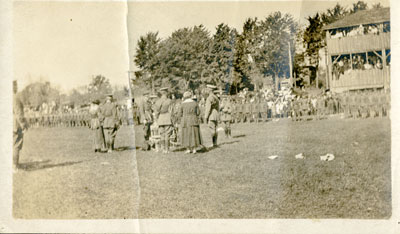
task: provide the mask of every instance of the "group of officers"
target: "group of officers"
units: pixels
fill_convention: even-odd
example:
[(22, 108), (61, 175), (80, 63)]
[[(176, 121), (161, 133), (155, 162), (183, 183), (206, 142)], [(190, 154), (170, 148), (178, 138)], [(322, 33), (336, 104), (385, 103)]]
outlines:
[[(134, 100), (140, 123), (143, 124), (143, 145), (141, 146), (142, 150), (147, 151), (156, 146), (152, 139), (152, 135), (154, 135), (154, 129), (156, 126), (159, 139), (156, 143), (160, 145), (160, 151), (163, 153), (169, 153), (171, 145), (175, 142), (178, 144), (183, 139), (178, 139), (183, 136), (180, 133), (180, 118), (179, 111), (181, 102), (175, 98), (175, 96), (169, 92), (168, 88), (162, 88), (159, 90), (160, 96), (154, 95), (150, 95), (149, 92), (145, 92), (142, 96)], [(222, 121), (224, 124), (225, 133), (229, 138), (231, 135), (230, 124), (231, 120), (230, 115), (232, 107), (227, 103), (221, 102), (219, 97), (216, 96), (217, 91), (217, 87), (213, 85), (207, 85), (204, 93), (205, 97), (204, 108), (199, 117), (197, 115), (198, 120), (203, 119), (207, 126), (206, 137), (211, 139), (212, 144), (207, 148), (212, 148), (217, 146), (218, 138), (218, 124)], [(193, 101), (197, 102), (198, 97), (194, 97)]]

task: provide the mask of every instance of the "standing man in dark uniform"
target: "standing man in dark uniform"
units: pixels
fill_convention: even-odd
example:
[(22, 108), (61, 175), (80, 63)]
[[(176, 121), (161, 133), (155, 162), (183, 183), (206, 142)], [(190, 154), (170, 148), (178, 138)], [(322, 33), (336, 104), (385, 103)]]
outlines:
[(150, 146), (149, 142), (151, 131), (150, 132), (150, 127), (153, 121), (152, 117), (152, 113), (151, 106), (149, 98), (149, 92), (145, 92), (142, 97), (138, 98), (137, 103), (137, 105), (139, 113), (140, 121), (143, 125), (143, 134), (144, 142), (143, 140), (142, 150), (146, 151), (150, 150)]
[(218, 97), (212, 91), (216, 89), (216, 86), (212, 85), (207, 85), (207, 87), (206, 91), (208, 94), (208, 96), (206, 100), (205, 111), (205, 120), (208, 126), (209, 134), (212, 139), (213, 148), (217, 146), (217, 141), (218, 135), (217, 131), (219, 116), (218, 109), (219, 111), (219, 101)]
[(112, 95), (108, 95), (106, 98), (106, 102), (103, 105), (101, 109), (101, 113), (103, 120), (103, 126), (105, 138), (106, 146), (107, 150), (108, 148), (108, 153), (111, 153), (114, 149), (114, 143), (116, 135), (117, 129), (117, 120), (118, 118), (117, 113), (117, 109), (115, 104), (112, 100)]
[(168, 96), (168, 88), (161, 88), (160, 91), (161, 95), (160, 99), (157, 100), (155, 104), (154, 111), (155, 109), (155, 117), (157, 118), (157, 122), (159, 126), (159, 129), (161, 137), (161, 146), (162, 152), (166, 154), (169, 153), (170, 139), (171, 133), (172, 135), (173, 127), (171, 117), (172, 110), (173, 106), (172, 105), (172, 101)]
[(16, 80), (14, 80), (13, 83), (13, 95), (14, 93), (13, 102), (13, 167), (14, 171), (18, 170), (20, 168), (19, 161), (19, 155), (21, 148), (22, 150), (24, 132), (27, 128), (28, 127), (26, 121), (24, 117), (24, 107), (18, 95), (17, 94), (18, 89)]

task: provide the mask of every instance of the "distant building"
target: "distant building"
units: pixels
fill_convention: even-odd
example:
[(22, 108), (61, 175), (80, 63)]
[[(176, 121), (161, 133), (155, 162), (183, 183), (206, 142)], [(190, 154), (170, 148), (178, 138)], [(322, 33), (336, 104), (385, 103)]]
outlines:
[(353, 14), (347, 16), (328, 25), (323, 28), (326, 32), (326, 39), (327, 43), (326, 52), (326, 64), (328, 72), (328, 82), (327, 87), (334, 91), (340, 92), (344, 91), (364, 89), (381, 88), (389, 89), (390, 83), (390, 12), (390, 8), (375, 9), (359, 11)]

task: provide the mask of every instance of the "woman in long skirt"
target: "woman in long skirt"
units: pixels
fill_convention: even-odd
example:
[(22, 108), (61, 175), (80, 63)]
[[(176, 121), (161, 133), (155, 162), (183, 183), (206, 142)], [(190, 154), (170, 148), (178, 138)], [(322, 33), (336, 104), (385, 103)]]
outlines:
[(90, 125), (90, 129), (92, 130), (93, 134), (93, 146), (94, 152), (101, 152), (102, 149), (105, 149), (105, 141), (103, 128), (100, 123), (100, 109), (99, 104), (101, 103), (97, 100), (93, 101), (90, 107), (89, 112), (91, 120)]
[(200, 132), (199, 120), (200, 110), (197, 102), (192, 99), (192, 92), (185, 92), (183, 96), (184, 100), (180, 106), (181, 126), (182, 133), (181, 142), (182, 146), (188, 150), (184, 153), (196, 153), (196, 148), (203, 144), (202, 143)]

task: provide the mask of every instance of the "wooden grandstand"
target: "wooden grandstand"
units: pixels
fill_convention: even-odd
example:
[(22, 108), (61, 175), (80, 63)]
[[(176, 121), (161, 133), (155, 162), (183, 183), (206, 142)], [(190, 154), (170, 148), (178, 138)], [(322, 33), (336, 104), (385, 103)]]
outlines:
[(326, 39), (327, 45), (326, 49), (327, 59), (328, 83), (327, 86), (330, 90), (338, 92), (365, 89), (383, 88), (386, 89), (390, 88), (390, 8), (375, 9), (360, 11), (347, 16), (328, 25), (323, 28), (326, 32)]

